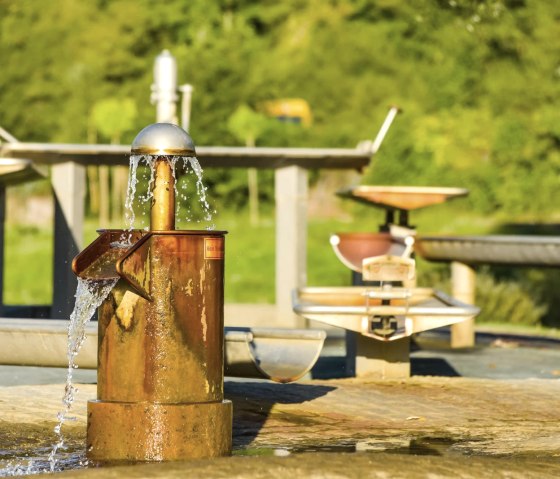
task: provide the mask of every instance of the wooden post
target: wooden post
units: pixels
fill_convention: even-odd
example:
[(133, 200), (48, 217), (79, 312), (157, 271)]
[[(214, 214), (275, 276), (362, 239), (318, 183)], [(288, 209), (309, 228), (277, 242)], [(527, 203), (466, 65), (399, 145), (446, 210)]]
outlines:
[(51, 168), (51, 178), (55, 201), (54, 238), (53, 299), (51, 313), (52, 318), (64, 319), (68, 318), (73, 308), (77, 280), (71, 269), (72, 260), (81, 250), (83, 239), (84, 204), (85, 188), (85, 167), (72, 162), (62, 163)]
[(278, 168), (275, 172), (276, 230), (276, 275), (275, 282), (277, 319), (280, 327), (305, 327), (305, 320), (293, 314), (291, 297), (293, 289), (305, 286), (307, 281), (306, 273), (307, 259), (306, 251), (307, 245), (307, 211), (308, 175), (305, 169), (295, 166)]
[[(458, 262), (451, 262), (452, 297), (468, 304), (474, 304), (475, 300), (475, 296), (476, 274), (474, 269), (469, 265)], [(457, 348), (474, 347), (475, 343), (474, 318), (471, 318), (451, 326), (451, 348)]]
[(3, 285), (5, 262), (4, 260), (5, 256), (5, 225), (6, 215), (5, 217), (6, 209), (6, 188), (2, 185), (0, 188), (0, 316), (4, 316), (4, 304)]
[(410, 377), (410, 338), (408, 337), (391, 341), (381, 341), (364, 336), (358, 333), (348, 331), (346, 341), (346, 371), (348, 376), (353, 377), (369, 377), (379, 379), (402, 379)]

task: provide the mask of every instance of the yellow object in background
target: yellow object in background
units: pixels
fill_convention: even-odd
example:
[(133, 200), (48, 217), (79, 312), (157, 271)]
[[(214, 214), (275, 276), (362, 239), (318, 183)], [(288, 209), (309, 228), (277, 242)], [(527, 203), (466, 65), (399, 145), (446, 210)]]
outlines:
[(301, 124), (306, 127), (312, 125), (312, 117), (311, 110), (307, 101), (303, 99), (295, 98), (293, 99), (281, 99), (269, 101), (263, 103), (264, 110), (267, 115), (277, 118), (281, 121)]

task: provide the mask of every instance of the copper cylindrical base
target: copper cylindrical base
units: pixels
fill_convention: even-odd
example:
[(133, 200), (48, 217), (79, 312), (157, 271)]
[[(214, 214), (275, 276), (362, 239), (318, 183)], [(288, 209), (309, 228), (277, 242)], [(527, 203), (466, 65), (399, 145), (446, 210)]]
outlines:
[(113, 461), (170, 461), (225, 456), (231, 454), (232, 440), (232, 403), (227, 400), (220, 402), (181, 404), (174, 404), (110, 402), (96, 400), (88, 402), (87, 457), (92, 460)]

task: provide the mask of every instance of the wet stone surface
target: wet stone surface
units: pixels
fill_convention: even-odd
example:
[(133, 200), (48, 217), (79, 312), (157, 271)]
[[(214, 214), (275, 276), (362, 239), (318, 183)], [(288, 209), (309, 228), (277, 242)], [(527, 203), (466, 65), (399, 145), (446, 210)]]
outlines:
[(410, 456), (382, 453), (374, 454), (317, 453), (313, 454), (292, 454), (286, 457), (268, 456), (223, 458), (210, 461), (194, 461), (190, 463), (177, 463), (109, 468), (102, 470), (84, 470), (59, 474), (63, 477), (85, 478), (90, 477), (119, 478), (158, 478), (227, 479), (255, 478), (260, 479), (309, 478), (316, 479), (367, 479), (474, 478), (505, 478), (514, 479), (558, 477), (559, 468), (545, 459), (513, 460), (505, 461), (493, 458), (469, 457), (460, 457), (446, 458), (422, 455)]
[[(513, 380), (420, 377), (402, 381), (368, 381), (352, 379), (305, 382), (285, 385), (253, 381), (226, 381), (226, 397), (234, 401), (234, 458), (170, 464), (96, 468), (68, 471), (59, 474), (69, 477), (183, 477), (256, 477), (371, 478), (428, 477), (560, 477), (560, 409), (556, 407), (560, 393), (560, 381), (547, 379)], [(36, 456), (48, 447), (60, 402), (63, 387), (59, 385), (0, 387), (1, 444), (0, 467), (15, 453)], [(81, 385), (73, 413), (76, 419), (65, 426), (72, 454), (83, 455), (83, 438), (85, 434), (85, 401), (95, 396), (95, 385)]]

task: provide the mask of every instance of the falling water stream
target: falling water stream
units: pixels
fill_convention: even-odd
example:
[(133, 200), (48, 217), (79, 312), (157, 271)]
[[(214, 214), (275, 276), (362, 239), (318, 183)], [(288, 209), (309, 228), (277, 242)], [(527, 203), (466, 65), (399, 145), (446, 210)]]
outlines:
[(70, 323), (68, 329), (68, 339), (67, 348), (68, 367), (64, 395), (62, 399), (63, 408), (57, 414), (58, 423), (54, 429), (57, 440), (48, 458), (51, 472), (56, 471), (57, 461), (57, 451), (64, 446), (64, 437), (62, 433), (62, 427), (65, 421), (73, 419), (68, 416), (78, 390), (72, 381), (74, 369), (78, 367), (75, 360), (85, 340), (85, 332), (87, 323), (94, 314), (97, 309), (108, 296), (118, 280), (92, 281), (79, 278), (74, 309), (70, 316)]
[[(97, 309), (108, 296), (118, 280), (90, 280), (78, 278), (78, 284), (74, 309), (70, 316), (67, 347), (68, 368), (61, 410), (57, 413), (57, 423), (54, 429), (56, 439), (46, 459), (35, 459), (10, 463), (0, 471), (0, 477), (27, 475), (61, 471), (67, 468), (66, 463), (60, 459), (60, 451), (65, 449), (65, 440), (62, 429), (65, 422), (75, 419), (69, 415), (78, 390), (73, 381), (73, 372), (78, 366), (75, 360), (85, 339), (86, 325)], [(210, 206), (206, 197), (207, 187), (203, 184), (202, 177), (203, 171), (197, 159), (193, 157), (171, 157), (165, 156), (165, 160), (170, 162), (175, 183), (175, 190), (177, 201), (176, 222), (208, 222), (207, 230), (214, 230), (214, 225), (210, 223), (215, 212)], [(131, 155), (127, 192), (125, 203), (125, 232), (118, 242), (110, 246), (119, 248), (130, 247), (132, 243), (132, 230), (150, 228), (144, 217), (138, 226), (134, 207), (137, 200), (142, 206), (152, 200), (155, 175), (155, 161), (162, 157), (146, 155)], [(188, 204), (190, 198), (187, 194), (188, 183), (188, 175), (194, 175), (196, 192), (202, 219), (197, 219), (189, 206), (186, 213), (180, 214), (181, 199)], [(74, 469), (87, 466), (87, 461), (83, 453), (68, 466)], [(138, 192), (139, 177), (138, 179), (139, 166), (147, 166), (140, 178), (148, 185), (144, 194)], [(179, 189), (177, 169), (178, 164), (187, 177)], [(145, 218), (147, 208), (144, 207), (142, 214)]]
[(94, 281), (78, 278), (78, 284), (74, 309), (70, 316), (70, 321), (68, 329), (67, 351), (68, 365), (65, 389), (62, 400), (63, 408), (58, 412), (57, 417), (58, 422), (54, 429), (56, 439), (46, 461), (42, 460), (30, 460), (25, 463), (13, 463), (4, 469), (0, 469), (0, 476), (12, 476), (36, 474), (61, 470), (57, 454), (59, 450), (64, 449), (65, 441), (62, 432), (62, 427), (65, 422), (73, 420), (69, 415), (73, 403), (78, 389), (73, 383), (73, 371), (78, 367), (75, 360), (84, 342), (86, 325), (97, 309), (109, 294), (118, 280)]

